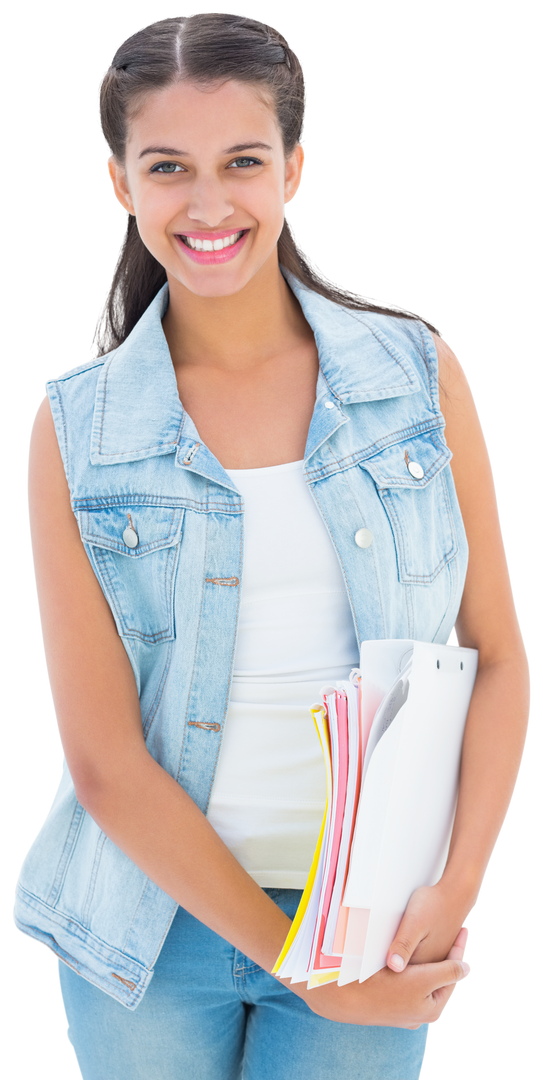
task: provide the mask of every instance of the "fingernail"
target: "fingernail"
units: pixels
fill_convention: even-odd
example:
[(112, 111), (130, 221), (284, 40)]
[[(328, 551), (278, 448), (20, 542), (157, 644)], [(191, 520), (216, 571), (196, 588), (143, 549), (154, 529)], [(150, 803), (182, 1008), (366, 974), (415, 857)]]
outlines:
[(470, 965), (463, 961), (461, 961), (461, 965), (463, 969), (465, 975), (469, 974), (470, 970)]
[(405, 968), (405, 963), (402, 957), (398, 954), (393, 954), (390, 959), (389, 964), (395, 971), (401, 971)]

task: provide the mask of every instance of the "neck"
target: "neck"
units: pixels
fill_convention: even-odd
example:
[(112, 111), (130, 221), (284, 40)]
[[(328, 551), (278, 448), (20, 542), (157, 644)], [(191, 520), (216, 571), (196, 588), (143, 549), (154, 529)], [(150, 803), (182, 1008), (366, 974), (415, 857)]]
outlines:
[(287, 342), (294, 342), (311, 337), (311, 332), (298, 303), (281, 274), (275, 251), (254, 277), (236, 294), (220, 297), (202, 297), (194, 294), (175, 279), (169, 279), (170, 303), (162, 324), (175, 368), (195, 365), (239, 372), (253, 368), (274, 356)]

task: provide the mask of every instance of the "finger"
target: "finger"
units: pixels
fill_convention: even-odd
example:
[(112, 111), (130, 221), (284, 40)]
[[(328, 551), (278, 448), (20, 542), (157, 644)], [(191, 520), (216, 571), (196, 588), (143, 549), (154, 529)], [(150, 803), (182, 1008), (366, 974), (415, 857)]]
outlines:
[(446, 959), (450, 960), (461, 961), (463, 960), (464, 953), (463, 949), (453, 945), (451, 949), (447, 955)]
[(431, 992), (433, 993), (444, 988), (455, 985), (469, 974), (470, 968), (467, 963), (459, 959), (448, 958), (444, 961), (428, 965), (431, 975)]
[(472, 928), (468, 926), (466, 921), (463, 925), (458, 933), (456, 942), (454, 942), (454, 945), (460, 945), (463, 949), (468, 947), (472, 939)]
[(452, 999), (457, 992), (459, 985), (472, 976), (473, 972), (473, 964), (468, 960), (453, 961), (453, 979), (449, 982), (445, 983), (441, 986), (436, 987), (431, 996), (433, 998), (435, 1006), (439, 1010), (439, 1014), (431, 1024), (439, 1024), (443, 1019)]
[(445, 1006), (455, 990), (457, 984), (453, 983), (445, 987), (439, 988), (430, 995), (428, 1000), (433, 1011), (433, 1018), (436, 1019), (440, 1016)]
[(403, 971), (421, 940), (426, 936), (427, 930), (421, 923), (420, 918), (407, 910), (401, 921), (394, 939), (388, 951), (387, 958), (387, 967), (396, 972)]
[(451, 959), (457, 961), (462, 961), (468, 936), (468, 932), (466, 928), (462, 928), (448, 954), (446, 959)]
[(452, 986), (466, 977), (470, 970), (469, 965), (462, 960), (448, 958), (442, 961), (426, 963), (418, 965), (410, 964), (404, 976), (413, 982), (424, 995), (428, 996), (442, 988)]

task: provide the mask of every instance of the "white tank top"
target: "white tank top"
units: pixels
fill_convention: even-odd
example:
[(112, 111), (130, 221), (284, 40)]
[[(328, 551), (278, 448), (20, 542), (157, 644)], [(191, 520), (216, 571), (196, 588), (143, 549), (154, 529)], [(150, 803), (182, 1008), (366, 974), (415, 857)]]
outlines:
[(260, 886), (304, 888), (325, 806), (326, 784), (322, 753), (309, 709), (324, 683), (347, 677), (352, 667), (358, 665), (358, 648), (348, 599), (337, 556), (303, 475), (303, 461), (268, 468), (227, 471), (244, 499), (245, 521), (243, 578), (232, 690), (219, 763), (208, 812), (210, 822), (239, 861)]

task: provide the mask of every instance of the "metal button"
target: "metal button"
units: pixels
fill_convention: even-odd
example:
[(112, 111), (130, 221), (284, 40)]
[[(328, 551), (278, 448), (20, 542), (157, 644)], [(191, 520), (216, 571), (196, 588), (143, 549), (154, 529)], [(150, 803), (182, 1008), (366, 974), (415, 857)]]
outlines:
[(332, 401), (329, 400), (325, 402), (325, 408), (330, 409), (336, 408), (335, 407), (335, 403)]
[(197, 443), (192, 445), (188, 450), (183, 460), (183, 464), (189, 465), (192, 464), (193, 459), (199, 448), (201, 444)]
[(127, 527), (123, 533), (123, 540), (126, 546), (130, 548), (134, 548), (138, 545), (139, 541), (138, 535), (132, 527)]
[(408, 464), (408, 470), (412, 477), (418, 480), (422, 479), (424, 475), (424, 469), (419, 463), (411, 460)]
[(369, 529), (365, 528), (360, 528), (355, 534), (355, 543), (361, 548), (368, 548), (372, 544), (373, 540), (373, 534)]

